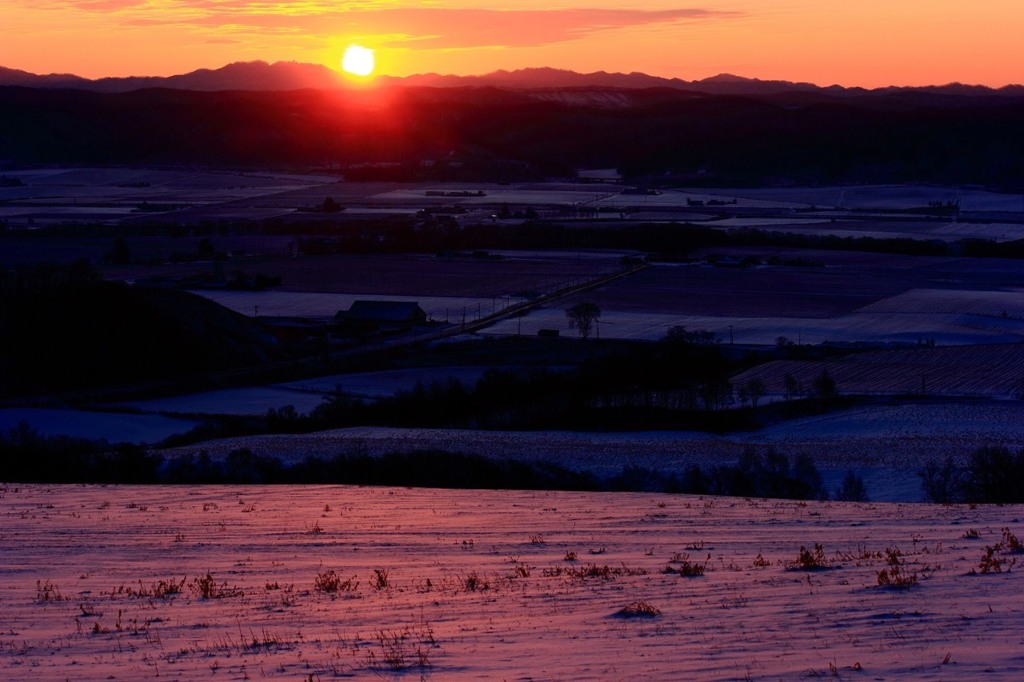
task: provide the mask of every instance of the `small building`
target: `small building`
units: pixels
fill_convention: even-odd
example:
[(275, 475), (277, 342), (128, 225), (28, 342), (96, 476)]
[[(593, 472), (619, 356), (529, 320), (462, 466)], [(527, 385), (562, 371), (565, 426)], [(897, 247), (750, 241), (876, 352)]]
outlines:
[(335, 316), (335, 323), (340, 331), (350, 333), (383, 333), (405, 331), (413, 327), (427, 322), (428, 316), (419, 305), (418, 302), (359, 300), (353, 302), (348, 311), (339, 311)]

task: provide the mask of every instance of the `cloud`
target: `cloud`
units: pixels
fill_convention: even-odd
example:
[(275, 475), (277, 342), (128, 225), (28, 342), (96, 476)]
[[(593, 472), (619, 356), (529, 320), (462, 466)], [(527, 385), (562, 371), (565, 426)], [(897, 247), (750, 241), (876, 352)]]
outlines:
[(311, 37), (346, 35), (361, 36), (388, 35), (392, 43), (400, 43), (422, 49), (447, 49), (485, 47), (533, 47), (576, 40), (601, 31), (687, 22), (734, 18), (742, 14), (699, 8), (659, 9), (655, 10), (570, 8), (550, 9), (478, 9), (472, 8), (402, 7), (389, 3), (380, 5), (328, 2), (244, 2), (240, 0), (65, 0), (47, 4), (70, 6), (80, 10), (103, 12), (123, 12), (122, 23), (134, 26), (174, 25), (183, 28), (192, 27), (207, 32), (267, 34), (301, 32)]
[(421, 48), (514, 47), (532, 47), (581, 39), (596, 32), (633, 27), (722, 18), (731, 15), (702, 9), (690, 8), (673, 10), (593, 9), (520, 10), (440, 10), (420, 9), (390, 10), (374, 13), (368, 19), (389, 32), (404, 33)]
[(150, 4), (147, 0), (40, 0), (36, 1), (20, 0), (18, 4), (24, 7), (37, 10), (74, 10), (86, 12), (118, 12), (123, 10), (137, 8), (141, 9)]

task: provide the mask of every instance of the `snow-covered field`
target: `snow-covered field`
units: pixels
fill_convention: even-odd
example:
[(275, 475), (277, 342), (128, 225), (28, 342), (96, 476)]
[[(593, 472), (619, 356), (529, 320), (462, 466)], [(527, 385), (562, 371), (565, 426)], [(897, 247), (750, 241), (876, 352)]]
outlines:
[(354, 301), (361, 300), (417, 302), (433, 321), (461, 322), (464, 311), (468, 322), (501, 310), (518, 300), (509, 298), (439, 297), (353, 294), (262, 291), (201, 290), (193, 292), (236, 312), (247, 315), (323, 318), (333, 318), (337, 312), (349, 309)]
[(265, 415), (271, 409), (279, 409), (290, 405), (300, 414), (307, 414), (323, 402), (325, 398), (324, 394), (286, 388), (269, 386), (271, 387), (248, 387), (233, 389), (228, 389), (134, 401), (118, 404), (137, 410), (150, 413), (165, 413), (191, 415), (237, 415), (260, 416)]
[[(608, 339), (663, 340), (671, 327), (680, 325), (689, 329), (713, 331), (722, 342), (772, 346), (780, 336), (801, 344), (815, 345), (825, 343), (902, 343), (911, 344), (930, 339), (941, 345), (959, 345), (1005, 343), (1019, 343), (1024, 336), (1024, 322), (1021, 318), (1002, 317), (1000, 313), (988, 317), (953, 311), (880, 310), (866, 309), (837, 317), (819, 318), (773, 316), (745, 317), (694, 315), (603, 308), (592, 335)], [(540, 329), (556, 329), (569, 336), (576, 333), (568, 328), (564, 308), (547, 307), (533, 310), (523, 318), (503, 320), (481, 331), (484, 336), (536, 335)], [(993, 306), (1001, 299), (1018, 308), (1024, 299), (1020, 293), (993, 292)], [(981, 292), (942, 292), (955, 299), (984, 298)], [(897, 306), (905, 301), (893, 300), (885, 303)]]
[[(0, 609), (0, 677), (7, 679), (331, 680), (335, 679), (766, 680), (810, 678), (1019, 680), (1024, 674), (1024, 604), (1018, 554), (1009, 551), (1013, 539), (1024, 537), (1021, 506), (958, 506), (792, 502), (643, 494), (459, 491), (340, 487), (191, 487), (7, 486), (0, 488)], [(879, 586), (881, 571), (904, 588)]]
[(912, 404), (864, 408), (788, 421), (759, 431), (721, 436), (695, 432), (527, 432), (357, 427), (297, 435), (271, 435), (228, 438), (160, 451), (167, 459), (204, 451), (214, 458), (222, 458), (235, 449), (248, 448), (257, 455), (274, 457), (286, 462), (297, 462), (310, 455), (324, 459), (352, 452), (374, 455), (429, 449), (533, 462), (545, 462), (607, 478), (621, 473), (625, 467), (639, 467), (665, 472), (681, 473), (693, 463), (706, 470), (716, 466), (734, 466), (745, 448), (752, 446), (763, 452), (770, 447), (791, 458), (807, 454), (822, 474), (827, 491), (833, 491), (851, 468), (863, 479), (871, 500), (916, 502), (922, 499), (919, 471), (926, 461), (950, 458), (961, 462), (981, 446), (1005, 446), (1015, 450), (1024, 447), (1024, 402), (1010, 401), (936, 404)]
[(742, 188), (707, 190), (694, 190), (694, 192), (707, 192), (720, 199), (742, 198), (754, 200), (791, 203), (807, 207), (856, 209), (861, 210), (895, 210), (927, 207), (930, 202), (959, 202), (961, 211), (1024, 212), (1024, 197), (1020, 194), (1004, 194), (975, 189), (960, 189), (948, 187), (901, 185), (872, 185), (782, 189), (776, 188)]
[(94, 440), (106, 440), (112, 443), (156, 443), (172, 435), (188, 432), (199, 423), (193, 420), (173, 418), (154, 414), (127, 414), (108, 412), (96, 412), (68, 409), (22, 408), (2, 408), (0, 412), (0, 432), (8, 432), (25, 424), (43, 437), (64, 436)]
[(490, 368), (481, 366), (451, 367), (423, 368), (331, 375), (301, 379), (265, 387), (248, 387), (220, 390), (118, 403), (122, 406), (149, 413), (264, 416), (270, 409), (279, 409), (290, 405), (300, 414), (307, 414), (326, 400), (328, 395), (338, 392), (350, 397), (373, 399), (393, 396), (400, 391), (414, 389), (418, 382), (427, 385), (433, 382), (457, 381), (470, 388)]
[(784, 219), (741, 218), (716, 221), (706, 224), (712, 227), (757, 227), (807, 235), (829, 235), (845, 238), (905, 239), (952, 242), (968, 239), (980, 239), (998, 242), (1014, 241), (1024, 238), (1024, 225), (1016, 223), (970, 223), (952, 222), (948, 223), (929, 221), (907, 222), (897, 227), (882, 221), (861, 220), (815, 221), (809, 219), (800, 222)]
[(426, 367), (331, 375), (291, 381), (280, 385), (294, 390), (316, 393), (324, 395), (340, 391), (347, 396), (363, 398), (376, 398), (391, 397), (404, 390), (412, 390), (419, 383), (425, 386), (435, 382), (457, 381), (467, 387), (472, 387), (491, 368), (486, 366), (450, 366), (448, 367)]
[[(563, 205), (586, 204), (618, 196), (619, 190), (614, 188), (609, 189), (599, 185), (552, 185), (548, 187), (541, 185), (520, 188), (471, 184), (464, 186), (433, 185), (399, 189), (372, 196), (373, 200), (402, 203), (431, 201), (471, 206), (480, 204), (489, 205), (506, 203), (517, 205)], [(464, 191), (470, 192), (472, 196), (460, 197), (428, 196), (427, 191), (454, 192)], [(484, 192), (484, 196), (473, 196), (478, 191)]]
[(840, 392), (854, 394), (969, 396), (1017, 400), (1024, 396), (1024, 345), (1019, 343), (987, 346), (956, 346), (856, 353), (843, 358), (824, 361), (779, 360), (759, 365), (732, 378), (734, 385), (741, 386), (756, 378), (763, 382), (767, 396), (780, 397), (787, 391), (787, 376), (804, 390), (813, 385), (814, 380), (827, 371)]
[[(226, 172), (191, 172), (134, 168), (56, 168), (40, 170), (20, 170), (9, 174), (22, 181), (25, 185), (0, 188), (0, 200), (26, 203), (12, 216), (11, 225), (16, 227), (88, 220), (113, 222), (128, 217), (143, 204), (182, 207), (209, 207), (208, 217), (267, 217), (288, 211), (253, 211), (249, 203), (259, 198), (302, 189), (316, 189), (322, 194), (331, 192), (338, 182), (337, 177), (266, 172), (256, 173)], [(239, 205), (217, 209), (218, 205), (228, 205), (233, 202), (243, 202)]]
[[(57, 168), (11, 172), (25, 185), (0, 189), (0, 200), (24, 203), (6, 214), (14, 227), (25, 227), (79, 220), (117, 221), (126, 218), (144, 202), (178, 209), (180, 218), (194, 220), (226, 218), (258, 219), (291, 213), (332, 196), (355, 214), (384, 210), (388, 213), (413, 211), (440, 203), (484, 210), (483, 217), (488, 218), (492, 207), (503, 204), (516, 208), (582, 206), (642, 209), (649, 220), (658, 209), (670, 211), (657, 219), (679, 220), (674, 211), (695, 208), (690, 202), (708, 202), (709, 215), (688, 214), (688, 220), (708, 219), (735, 209), (762, 209), (769, 212), (822, 209), (831, 211), (884, 212), (922, 209), (933, 202), (959, 202), (962, 212), (1023, 213), (1024, 196), (946, 187), (891, 185), (778, 189), (737, 188), (665, 190), (658, 194), (622, 194), (623, 185), (565, 182), (502, 185), (475, 183), (406, 186), (383, 183), (345, 183), (337, 177), (308, 174), (217, 172), (191, 172), (137, 168)], [(466, 196), (427, 196), (427, 192), (467, 192)]]

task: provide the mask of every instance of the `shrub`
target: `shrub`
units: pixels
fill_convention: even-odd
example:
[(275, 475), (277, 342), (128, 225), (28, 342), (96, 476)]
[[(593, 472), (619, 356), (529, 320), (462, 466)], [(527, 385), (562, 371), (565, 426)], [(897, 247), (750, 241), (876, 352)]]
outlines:
[(1001, 540), (992, 546), (987, 546), (979, 563), (978, 570), (972, 569), (969, 574), (975, 574), (979, 572), (983, 574), (996, 573), (1001, 573), (1005, 564), (1007, 573), (1016, 563), (1016, 557), (1008, 559), (1001, 554), (1017, 554), (1024, 553), (1024, 546), (1008, 527), (1003, 527)]
[(316, 591), (328, 593), (349, 592), (354, 591), (358, 586), (355, 576), (343, 581), (333, 568), (317, 575), (314, 582), (314, 588)]
[(840, 487), (835, 490), (834, 499), (838, 501), (863, 502), (868, 501), (868, 497), (863, 479), (852, 470), (848, 470)]
[(686, 470), (680, 483), (681, 493), (792, 499), (827, 499), (820, 474), (810, 457), (803, 455), (796, 456), (792, 464), (785, 455), (772, 450), (761, 456), (753, 447), (745, 449), (735, 466), (713, 467), (706, 476), (697, 466), (692, 466)]
[(918, 474), (922, 480), (922, 487), (926, 500), (941, 504), (949, 504), (961, 501), (963, 494), (963, 479), (962, 472), (955, 465), (952, 457), (947, 457), (941, 465), (935, 461), (928, 461)]
[(1014, 454), (1006, 447), (989, 446), (980, 448), (972, 454), (965, 468), (957, 468), (949, 457), (941, 465), (930, 461), (919, 473), (926, 498), (931, 501), (942, 503), (963, 502), (1009, 504), (1024, 502), (1024, 449)]
[(669, 563), (679, 563), (679, 568), (673, 569), (670, 565), (666, 570), (667, 573), (677, 573), (681, 576), (688, 577), (696, 577), (703, 576), (705, 572), (707, 564), (711, 557), (709, 553), (703, 562), (690, 561), (687, 554), (675, 554)]
[[(1003, 564), (1006, 563), (1006, 559), (998, 555), (999, 547), (998, 543), (994, 546), (987, 546), (979, 563), (978, 570), (981, 574), (1000, 573), (1003, 571)], [(969, 573), (974, 574), (977, 573), (973, 568)]]
[(128, 588), (124, 589), (124, 593), (130, 596), (145, 598), (166, 598), (170, 596), (180, 594), (187, 579), (183, 577), (180, 582), (173, 579), (166, 580), (160, 580), (151, 584), (148, 588), (139, 581), (139, 589)]
[(483, 579), (475, 572), (472, 572), (463, 579), (463, 586), (466, 591), (481, 591), (489, 589), (489, 583)]
[(378, 591), (387, 589), (390, 585), (389, 580), (389, 571), (386, 569), (374, 569), (373, 573), (374, 575), (372, 585)]
[(1008, 559), (1001, 554), (1015, 554), (1024, 553), (1024, 546), (1008, 527), (1003, 527), (1001, 540), (992, 546), (986, 546), (977, 570), (972, 568), (969, 573), (973, 575), (979, 573), (984, 574), (1004, 572), (1004, 565), (1007, 573), (1016, 565), (1016, 557)]
[(661, 610), (647, 602), (642, 600), (635, 601), (625, 606), (616, 613), (616, 616), (623, 618), (656, 618), (662, 614)]
[(218, 584), (209, 571), (205, 576), (194, 578), (190, 586), (190, 590), (198, 597), (204, 599), (219, 599), (229, 597), (240, 596), (243, 594), (241, 590), (236, 588), (228, 588), (226, 582)]
[[(381, 658), (385, 666), (392, 671), (399, 672), (415, 668), (425, 669), (430, 667), (429, 654), (429, 648), (436, 646), (432, 630), (429, 626), (423, 625), (416, 627), (407, 627), (402, 630), (380, 630), (375, 634), (380, 648)], [(372, 651), (367, 654), (367, 663), (372, 667), (378, 666), (376, 654)]]
[(967, 466), (965, 486), (966, 501), (971, 502), (997, 503), (1008, 504), (1024, 502), (1024, 449), (1015, 454), (1005, 447), (982, 447), (973, 454)]
[(789, 567), (793, 570), (816, 571), (831, 569), (831, 563), (826, 558), (824, 554), (823, 546), (816, 542), (812, 550), (808, 550), (805, 546), (801, 546), (799, 551), (798, 558)]
[(61, 601), (65, 600), (57, 585), (53, 584), (49, 580), (43, 581), (37, 580), (37, 600), (41, 602)]
[(543, 573), (545, 577), (557, 577), (563, 575), (583, 580), (589, 578), (598, 578), (609, 579), (620, 576), (627, 576), (646, 575), (647, 571), (642, 568), (616, 567), (611, 567), (607, 565), (589, 564), (585, 566), (573, 567), (563, 567), (559, 566), (551, 569), (545, 569)]
[(1008, 527), (1004, 527), (1002, 530), (1002, 540), (1000, 544), (1004, 551), (1012, 553), (1024, 553), (1024, 546), (1016, 536), (1012, 533)]
[(885, 550), (888, 567), (880, 571), (877, 575), (877, 584), (882, 587), (889, 587), (903, 589), (911, 587), (918, 584), (918, 577), (916, 573), (910, 573), (905, 570), (902, 555), (897, 548), (888, 548)]
[(526, 564), (518, 563), (514, 569), (512, 578), (526, 578), (530, 577), (533, 568)]

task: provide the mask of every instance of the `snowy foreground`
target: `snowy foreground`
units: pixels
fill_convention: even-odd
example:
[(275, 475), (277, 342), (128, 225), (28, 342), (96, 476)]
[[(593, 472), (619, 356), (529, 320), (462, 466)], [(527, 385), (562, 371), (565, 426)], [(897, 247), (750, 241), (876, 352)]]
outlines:
[[(669, 679), (962, 679), (1017, 680), (1024, 677), (1024, 569), (1017, 537), (1024, 537), (1024, 507), (825, 503), (637, 494), (463, 491), (313, 486), (279, 487), (140, 487), (0, 486), (0, 678), (33, 680), (256, 679), (327, 680), (340, 678), (566, 680)], [(879, 586), (879, 571), (907, 587)], [(806, 547), (805, 566), (795, 565)]]

